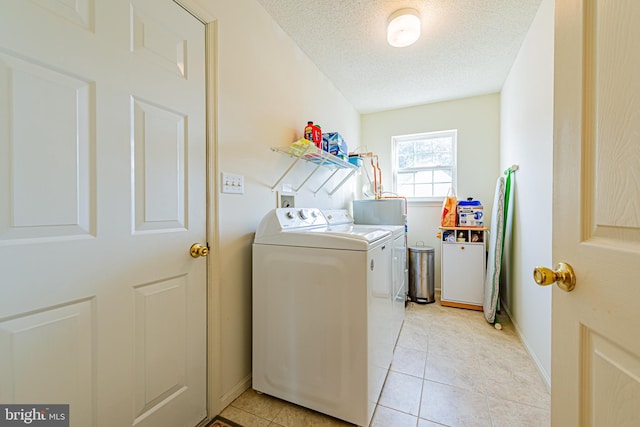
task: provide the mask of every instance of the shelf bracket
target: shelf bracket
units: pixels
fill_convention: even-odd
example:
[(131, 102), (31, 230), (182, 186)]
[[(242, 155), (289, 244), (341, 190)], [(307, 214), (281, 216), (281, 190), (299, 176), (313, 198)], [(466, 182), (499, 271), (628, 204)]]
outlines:
[(304, 180), (295, 190), (294, 188), (294, 192), (298, 192), (306, 183), (318, 170), (325, 163), (326, 159), (327, 158), (323, 158), (317, 165), (313, 170)]
[[(306, 150), (302, 151), (299, 155), (295, 155), (290, 152), (288, 154), (294, 157), (295, 157), (295, 159), (292, 163), (281, 176), (277, 181), (271, 188), (272, 191), (275, 191), (278, 186), (282, 181), (303, 157), (303, 156), (307, 154), (307, 152), (311, 151), (312, 146), (310, 145), (309, 145)], [(273, 150), (276, 151), (278, 150)]]
[(337, 183), (336, 187), (328, 194), (331, 196), (352, 176), (356, 171), (358, 169), (352, 169), (338, 185)]
[(337, 169), (337, 167), (334, 171), (313, 193), (315, 195), (334, 177), (338, 172), (341, 169)]

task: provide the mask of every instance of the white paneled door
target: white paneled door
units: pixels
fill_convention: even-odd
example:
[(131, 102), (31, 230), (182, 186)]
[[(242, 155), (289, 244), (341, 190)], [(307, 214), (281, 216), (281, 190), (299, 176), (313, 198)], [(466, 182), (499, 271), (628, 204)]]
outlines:
[(190, 257), (189, 246), (206, 241), (205, 45), (204, 25), (170, 0), (20, 0), (0, 0), (0, 403), (36, 404), (69, 404), (72, 427), (167, 426), (193, 426), (206, 417), (206, 259)]
[(640, 426), (640, 50), (638, 46), (640, 39), (640, 3), (636, 0), (556, 0), (555, 69), (553, 258), (555, 262), (567, 262), (573, 266), (577, 279), (574, 291), (566, 293), (554, 285), (552, 317), (552, 426)]

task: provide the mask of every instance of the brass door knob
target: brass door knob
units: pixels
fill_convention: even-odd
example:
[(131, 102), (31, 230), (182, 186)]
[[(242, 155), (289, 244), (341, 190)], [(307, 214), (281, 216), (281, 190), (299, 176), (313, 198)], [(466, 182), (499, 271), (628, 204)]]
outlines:
[(190, 255), (194, 258), (202, 257), (206, 257), (208, 255), (209, 251), (209, 250), (207, 246), (203, 246), (198, 243), (194, 243), (190, 248)]
[(560, 289), (569, 292), (575, 288), (576, 278), (573, 268), (568, 263), (558, 263), (555, 271), (548, 268), (539, 266), (534, 269), (533, 275), (536, 283), (541, 286), (547, 286), (556, 283)]

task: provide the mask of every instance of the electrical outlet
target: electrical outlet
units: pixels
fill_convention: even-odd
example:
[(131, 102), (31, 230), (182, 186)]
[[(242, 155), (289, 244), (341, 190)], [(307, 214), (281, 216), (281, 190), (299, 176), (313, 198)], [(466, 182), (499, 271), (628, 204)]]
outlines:
[(222, 172), (222, 193), (237, 194), (244, 194), (244, 176), (226, 173)]
[(295, 197), (292, 195), (280, 195), (280, 207), (285, 208), (291, 208), (295, 207)]

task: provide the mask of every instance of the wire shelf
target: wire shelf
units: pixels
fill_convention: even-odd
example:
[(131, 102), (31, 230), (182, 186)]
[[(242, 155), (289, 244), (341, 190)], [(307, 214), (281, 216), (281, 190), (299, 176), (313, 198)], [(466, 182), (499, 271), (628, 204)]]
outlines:
[(284, 154), (294, 158), (294, 161), (271, 188), (273, 192), (277, 187), (293, 168), (299, 160), (312, 163), (318, 165), (314, 169), (294, 191), (297, 192), (302, 189), (309, 179), (322, 167), (334, 170), (327, 180), (316, 190), (312, 193), (316, 194), (341, 170), (347, 170), (349, 171), (345, 178), (328, 193), (332, 195), (353, 175), (359, 167), (330, 153), (320, 149), (311, 144), (305, 147), (287, 146), (289, 147), (271, 147), (272, 151)]

